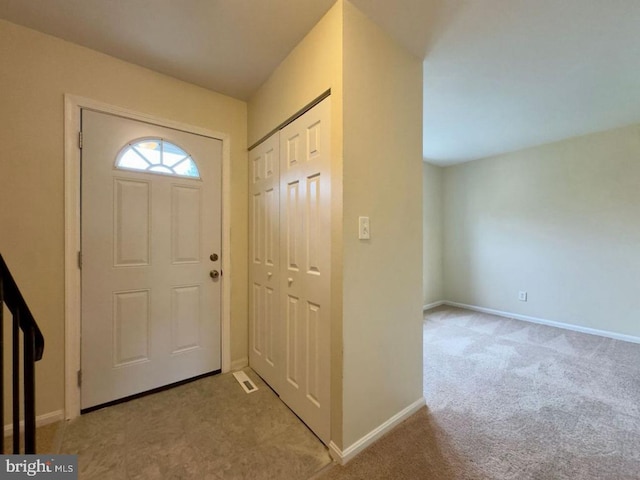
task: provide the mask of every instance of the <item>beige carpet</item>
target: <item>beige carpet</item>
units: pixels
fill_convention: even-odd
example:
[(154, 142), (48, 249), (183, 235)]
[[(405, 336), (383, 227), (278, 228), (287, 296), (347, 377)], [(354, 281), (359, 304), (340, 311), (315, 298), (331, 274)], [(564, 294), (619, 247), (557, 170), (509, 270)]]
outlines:
[(246, 372), (260, 389), (247, 395), (231, 374), (217, 375), (125, 403), (89, 413), (63, 425), (59, 453), (78, 454), (80, 480), (278, 480), (305, 480), (331, 462), (326, 448), (252, 371), (247, 368)]
[[(38, 454), (56, 453), (58, 451), (61, 432), (62, 422), (57, 422), (55, 423), (36, 428), (36, 450)], [(13, 454), (13, 437), (11, 435), (5, 436), (4, 445), (4, 454)], [(20, 441), (21, 448), (21, 452), (24, 452), (24, 434), (22, 431)]]
[(640, 345), (451, 308), (440, 308), (427, 313), (424, 327), (425, 393), (428, 409), (423, 409), (344, 467), (334, 466), (317, 477), (324, 480), (353, 479), (466, 479), (607, 480), (640, 479)]

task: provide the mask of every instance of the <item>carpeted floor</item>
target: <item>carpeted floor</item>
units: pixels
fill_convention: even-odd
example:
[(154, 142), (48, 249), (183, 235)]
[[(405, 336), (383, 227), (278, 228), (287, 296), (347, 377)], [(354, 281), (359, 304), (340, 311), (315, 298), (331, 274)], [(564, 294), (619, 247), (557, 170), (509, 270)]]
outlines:
[[(425, 314), (424, 330), (425, 394), (428, 407), (418, 412), (344, 467), (329, 463), (327, 451), (252, 372), (248, 372), (262, 388), (259, 392), (246, 396), (230, 375), (218, 376), (87, 415), (71, 423), (39, 429), (38, 451), (80, 453), (81, 478), (143, 478), (239, 478), (286, 480), (307, 478), (315, 472), (313, 480), (621, 480), (640, 479), (640, 345), (442, 306)], [(192, 409), (206, 415), (188, 417)], [(172, 414), (162, 414), (163, 404)], [(140, 421), (131, 424), (126, 418), (135, 418)]]
[(248, 395), (230, 373), (204, 378), (181, 386), (89, 413), (69, 422), (60, 423), (37, 429), (37, 449), (39, 453), (78, 454), (79, 480), (245, 480), (305, 480), (331, 462), (328, 450), (255, 373), (245, 369), (259, 389)]
[(344, 467), (334, 466), (315, 478), (326, 480), (383, 479), (592, 480), (640, 479), (640, 345), (446, 307), (427, 312), (424, 328), (425, 394), (427, 406)]
[[(55, 422), (57, 423), (50, 424), (37, 428), (36, 435), (36, 440), (37, 452), (40, 454), (57, 453), (59, 446), (61, 431), (61, 422)], [(13, 454), (13, 437), (10, 435), (5, 436), (4, 445), (4, 454)], [(21, 452), (24, 452), (24, 433), (21, 433)]]

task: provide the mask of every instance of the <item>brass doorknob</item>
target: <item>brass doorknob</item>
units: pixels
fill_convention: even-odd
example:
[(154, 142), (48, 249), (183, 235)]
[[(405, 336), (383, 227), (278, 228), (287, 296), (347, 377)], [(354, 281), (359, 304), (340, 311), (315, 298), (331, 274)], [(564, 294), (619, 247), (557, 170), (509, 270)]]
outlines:
[(218, 271), (216, 270), (211, 270), (210, 273), (210, 277), (213, 279), (217, 279), (219, 276), (220, 275)]

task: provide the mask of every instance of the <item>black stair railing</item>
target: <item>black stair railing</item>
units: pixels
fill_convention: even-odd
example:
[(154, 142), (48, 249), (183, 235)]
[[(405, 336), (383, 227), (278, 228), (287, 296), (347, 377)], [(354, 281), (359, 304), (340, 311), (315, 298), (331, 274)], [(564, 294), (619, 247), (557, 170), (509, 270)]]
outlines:
[[(13, 278), (1, 254), (0, 255), (0, 372), (2, 376), (0, 380), (0, 427), (4, 427), (4, 376), (5, 372), (4, 359), (4, 304), (12, 314), (12, 409), (13, 431), (13, 454), (19, 454), (21, 449), (20, 440), (20, 331), (22, 331), (23, 343), (22, 350), (23, 372), (23, 383), (22, 387), (24, 406), (24, 454), (36, 454), (36, 443), (35, 434), (36, 430), (35, 397), (35, 363), (42, 358), (44, 349), (44, 338), (33, 316)], [(0, 452), (4, 452), (4, 434), (1, 434), (1, 447)]]

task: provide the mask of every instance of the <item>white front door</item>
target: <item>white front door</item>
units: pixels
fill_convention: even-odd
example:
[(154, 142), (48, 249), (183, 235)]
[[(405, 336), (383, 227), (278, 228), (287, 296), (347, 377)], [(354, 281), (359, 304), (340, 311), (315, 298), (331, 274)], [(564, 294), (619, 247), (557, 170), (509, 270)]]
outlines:
[(221, 181), (222, 141), (215, 139), (90, 110), (82, 110), (82, 275), (81, 408), (85, 409), (218, 370), (221, 366), (220, 324), (221, 304), (221, 277), (215, 274), (221, 269)]

